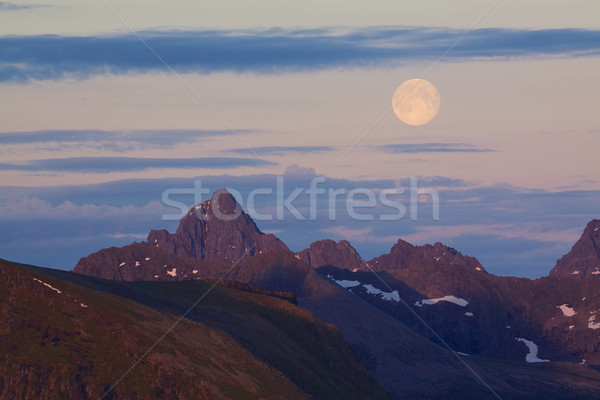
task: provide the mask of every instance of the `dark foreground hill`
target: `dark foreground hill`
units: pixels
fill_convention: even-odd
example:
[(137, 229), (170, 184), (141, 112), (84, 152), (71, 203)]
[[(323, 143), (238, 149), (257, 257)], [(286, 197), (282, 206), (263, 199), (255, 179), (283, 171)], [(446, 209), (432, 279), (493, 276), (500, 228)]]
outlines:
[(0, 399), (99, 399), (117, 382), (113, 390), (106, 394), (105, 399), (233, 399), (386, 398), (385, 394), (334, 326), (325, 324), (307, 311), (271, 294), (256, 294), (248, 285), (239, 290), (217, 285), (191, 313), (181, 320), (130, 372), (125, 374), (147, 350), (172, 327), (185, 310), (213, 286), (213, 281), (137, 283), (113, 282), (66, 272), (18, 265), (0, 259)]

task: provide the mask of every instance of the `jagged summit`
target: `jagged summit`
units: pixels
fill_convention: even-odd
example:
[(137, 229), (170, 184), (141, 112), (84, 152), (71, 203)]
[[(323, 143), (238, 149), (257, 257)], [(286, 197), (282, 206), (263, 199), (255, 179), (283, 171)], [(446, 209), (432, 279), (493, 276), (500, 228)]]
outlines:
[(550, 272), (549, 276), (558, 276), (580, 278), (584, 278), (591, 275), (600, 275), (600, 219), (594, 219), (588, 223), (579, 240), (573, 246), (571, 251), (558, 260), (555, 266)]
[(466, 256), (456, 250), (437, 241), (434, 245), (428, 244), (420, 246), (413, 245), (401, 239), (399, 239), (395, 245), (391, 248), (390, 253), (382, 255), (373, 259), (368, 262), (369, 267), (378, 270), (390, 270), (407, 268), (420, 265), (424, 263), (436, 263), (444, 265), (464, 267), (478, 271), (485, 272), (484, 268), (475, 257)]
[(365, 262), (351, 244), (345, 240), (341, 240), (337, 242), (329, 239), (325, 239), (311, 243), (309, 248), (303, 250), (296, 254), (298, 258), (315, 268), (328, 265), (334, 266), (345, 269), (354, 270), (361, 270), (365, 269)]
[(249, 256), (270, 251), (283, 250), (288, 250), (287, 246), (272, 234), (264, 234), (250, 217), (243, 210), (232, 195), (223, 188), (215, 192), (211, 198), (193, 207), (181, 220), (177, 230), (173, 235), (166, 230), (151, 230), (146, 241), (150, 244), (180, 256), (202, 259), (212, 261), (235, 262), (246, 255)]

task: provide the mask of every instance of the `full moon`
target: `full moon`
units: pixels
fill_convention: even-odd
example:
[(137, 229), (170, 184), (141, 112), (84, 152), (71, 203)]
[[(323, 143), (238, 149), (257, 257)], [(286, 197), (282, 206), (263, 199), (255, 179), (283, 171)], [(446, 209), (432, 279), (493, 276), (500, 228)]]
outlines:
[(440, 98), (439, 93), (435, 86), (426, 80), (422, 79), (412, 79), (404, 82), (395, 90), (392, 101), (392, 105), (394, 112), (399, 119), (405, 123), (412, 126), (418, 126), (423, 125), (429, 122), (437, 115), (440, 105)]

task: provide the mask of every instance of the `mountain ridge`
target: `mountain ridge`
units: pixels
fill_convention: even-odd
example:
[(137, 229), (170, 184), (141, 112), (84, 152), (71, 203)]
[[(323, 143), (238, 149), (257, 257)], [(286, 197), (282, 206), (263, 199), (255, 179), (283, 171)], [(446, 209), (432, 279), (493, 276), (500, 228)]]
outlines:
[[(600, 365), (600, 344), (594, 334), (595, 312), (600, 312), (600, 298), (592, 294), (600, 281), (591, 276), (582, 280), (570, 279), (562, 290), (560, 282), (568, 278), (556, 277), (534, 281), (524, 278), (498, 277), (487, 272), (479, 261), (439, 242), (418, 246), (399, 239), (386, 254), (364, 261), (350, 243), (344, 240), (337, 242), (327, 239), (314, 242), (306, 249), (296, 253), (290, 251), (279, 239), (262, 234), (256, 225), (228, 193), (220, 193), (225, 202), (216, 205), (225, 218), (216, 218), (214, 197), (192, 208), (182, 220), (175, 234), (150, 232), (149, 241), (118, 248), (104, 249), (80, 260), (74, 271), (112, 279), (158, 281), (170, 281), (226, 278), (272, 291), (293, 293), (299, 305), (311, 311), (321, 319), (338, 327), (346, 340), (357, 352), (387, 392), (395, 398), (405, 398), (407, 385), (416, 380), (422, 383), (413, 388), (415, 397), (456, 390), (449, 382), (460, 382), (478, 392), (480, 385), (469, 372), (465, 374), (460, 363), (442, 344), (475, 357), (482, 356), (510, 362), (527, 359), (528, 342), (538, 346), (539, 356), (551, 358), (554, 366), (563, 361), (578, 363), (585, 357), (585, 365)], [(423, 320), (443, 338), (443, 344), (423, 326)], [(582, 290), (589, 294), (588, 303), (583, 303), (575, 297)], [(410, 355), (396, 349), (408, 346), (416, 350)], [(414, 314), (408, 312), (399, 299), (406, 299)], [(424, 371), (437, 370), (437, 377), (428, 376)], [(410, 370), (417, 354), (421, 360)], [(543, 374), (535, 378), (545, 382), (547, 378)], [(576, 317), (566, 315), (572, 307)], [(360, 318), (353, 320), (347, 316), (359, 314)], [(394, 370), (403, 370), (401, 378)]]

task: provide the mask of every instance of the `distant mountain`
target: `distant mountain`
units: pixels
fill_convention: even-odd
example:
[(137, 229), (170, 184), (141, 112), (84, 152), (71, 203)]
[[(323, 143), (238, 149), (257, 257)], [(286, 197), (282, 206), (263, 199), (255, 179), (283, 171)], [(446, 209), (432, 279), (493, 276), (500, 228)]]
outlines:
[(329, 239), (324, 239), (311, 244), (309, 248), (302, 250), (296, 254), (302, 261), (315, 268), (330, 265), (352, 270), (362, 270), (366, 269), (366, 263), (348, 241), (344, 240), (336, 242)]
[(172, 234), (165, 230), (152, 230), (148, 236), (147, 242), (156, 247), (177, 255), (205, 260), (232, 263), (247, 255), (251, 256), (271, 251), (288, 250), (287, 246), (272, 234), (265, 234), (260, 231), (254, 222), (242, 209), (231, 194), (222, 189), (215, 192), (211, 199), (197, 205), (188, 212), (182, 219), (176, 232)]
[(550, 276), (558, 276), (578, 278), (584, 278), (591, 275), (596, 275), (600, 274), (600, 220), (594, 219), (588, 223), (580, 239), (575, 243), (570, 252), (557, 261), (556, 266), (550, 271)]
[(348, 241), (342, 240), (336, 243), (332, 240), (326, 239), (312, 243), (309, 248), (303, 250), (297, 254), (300, 259), (315, 268), (326, 266), (333, 266), (354, 271), (387, 270), (409, 268), (423, 263), (434, 262), (440, 265), (464, 267), (485, 273), (484, 268), (475, 257), (465, 256), (456, 250), (438, 242), (433, 245), (428, 244), (421, 246), (415, 246), (401, 239), (393, 246), (388, 254), (384, 254), (369, 261), (365, 261)]
[[(298, 399), (321, 398), (386, 399), (386, 395), (343, 339), (337, 328), (323, 323), (309, 312), (286, 301), (254, 292), (248, 286), (242, 291), (219, 285), (166, 336), (105, 398), (114, 399), (154, 399), (158, 398), (215, 399), (263, 398), (268, 399)], [(212, 286), (212, 282), (143, 282), (137, 283), (110, 281), (67, 272), (20, 265), (0, 260), (0, 399), (47, 399), (98, 399), (151, 347), (196, 300)]]
[(486, 271), (476, 258), (464, 255), (454, 249), (444, 245), (438, 242), (433, 245), (428, 244), (421, 246), (415, 246), (403, 240), (399, 239), (397, 243), (392, 247), (389, 253), (375, 258), (371, 260), (367, 263), (370, 268), (377, 271), (382, 270), (388, 271), (413, 267), (426, 263), (434, 262), (439, 265), (463, 267), (481, 272)]

